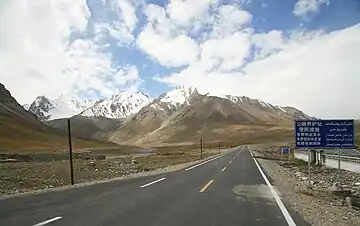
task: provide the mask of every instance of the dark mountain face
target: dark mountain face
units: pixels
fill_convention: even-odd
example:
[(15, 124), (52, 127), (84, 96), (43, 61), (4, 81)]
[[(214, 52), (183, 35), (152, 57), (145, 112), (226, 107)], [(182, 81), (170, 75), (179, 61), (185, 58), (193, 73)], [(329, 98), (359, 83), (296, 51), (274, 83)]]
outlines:
[(29, 111), (37, 115), (40, 120), (47, 120), (51, 117), (49, 115), (45, 115), (44, 112), (49, 112), (53, 107), (49, 99), (48, 99), (44, 96), (40, 96), (36, 98), (36, 99), (30, 106), (28, 111)]
[(12, 96), (10, 92), (6, 89), (4, 85), (0, 83), (0, 116), (3, 120), (8, 119), (14, 119), (19, 120), (38, 125), (40, 125), (40, 124), (35, 115), (25, 110)]

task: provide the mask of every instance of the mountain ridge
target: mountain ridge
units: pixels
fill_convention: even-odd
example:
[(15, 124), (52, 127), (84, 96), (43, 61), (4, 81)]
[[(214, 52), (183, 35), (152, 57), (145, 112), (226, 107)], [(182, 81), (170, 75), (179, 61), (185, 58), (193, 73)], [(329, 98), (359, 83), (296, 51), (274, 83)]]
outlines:
[(152, 143), (157, 141), (164, 142), (180, 141), (178, 137), (182, 139), (192, 139), (198, 136), (201, 131), (218, 129), (224, 127), (238, 125), (284, 125), (285, 127), (292, 126), (293, 119), (310, 119), (312, 118), (296, 108), (291, 108), (291, 112), (284, 107), (275, 106), (257, 99), (252, 99), (248, 97), (239, 97), (229, 96), (221, 97), (208, 95), (204, 95), (194, 92), (190, 97), (188, 101), (185, 101), (174, 110), (164, 110), (164, 107), (159, 106), (159, 98), (143, 108), (140, 112), (131, 117), (131, 119), (125, 120), (123, 124), (114, 132), (108, 138), (114, 142), (146, 143), (148, 142)]
[[(0, 83), (0, 151), (15, 150), (58, 150), (68, 147), (68, 139), (66, 131), (60, 130), (44, 123), (40, 121), (36, 115), (31, 112), (26, 110), (22, 107), (5, 87), (4, 85)], [(118, 146), (112, 143), (100, 141), (92, 139), (79, 139), (75, 135), (73, 141), (74, 148), (81, 147)]]

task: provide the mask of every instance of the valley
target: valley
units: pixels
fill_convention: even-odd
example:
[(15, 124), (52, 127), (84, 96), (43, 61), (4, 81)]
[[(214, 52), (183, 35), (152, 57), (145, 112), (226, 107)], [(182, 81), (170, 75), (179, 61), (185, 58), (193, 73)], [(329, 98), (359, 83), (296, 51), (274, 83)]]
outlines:
[[(280, 157), (279, 151), (284, 145), (294, 149), (294, 119), (316, 119), (295, 108), (275, 106), (260, 100), (226, 95), (220, 96), (201, 94), (193, 87), (179, 87), (154, 99), (143, 93), (123, 93), (99, 100), (87, 100), (83, 102), (66, 98), (64, 94), (60, 99), (50, 100), (45, 97), (38, 97), (31, 105), (20, 106), (4, 86), (0, 86), (0, 197), (8, 200), (19, 195), (29, 198), (33, 194), (43, 195), (77, 191), (68, 188), (82, 188), (87, 190), (110, 187), (118, 183), (131, 183), (138, 180), (145, 182), (149, 178), (158, 178), (163, 175), (181, 175), (189, 169), (214, 161), (210, 166), (222, 172), (227, 169), (225, 158), (230, 165), (239, 154), (241, 163), (233, 166), (240, 168), (250, 164), (252, 152), (265, 169), (284, 189), (283, 180), (295, 180), (290, 176), (285, 175), (278, 176), (286, 169), (276, 163)], [(307, 207), (311, 206), (313, 212), (317, 211), (314, 200), (303, 196), (300, 201), (297, 193), (286, 193), (287, 197), (301, 204), (296, 210), (306, 216)], [(75, 185), (71, 185), (68, 137), (68, 118), (71, 123), (73, 158), (72, 162)], [(291, 158), (292, 169), (298, 170), (298, 162)], [(309, 222), (317, 220), (316, 214), (304, 218)], [(324, 222), (332, 214), (328, 214), (317, 221)], [(358, 138), (360, 124), (357, 120), (356, 129)], [(333, 207), (330, 211), (339, 212), (339, 207)], [(252, 168), (247, 167), (235, 173), (243, 172)], [(344, 215), (347, 211), (342, 209), (339, 215)], [(165, 180), (163, 176), (153, 182)], [(352, 221), (357, 221), (357, 217), (352, 217)], [(315, 203), (321, 202), (315, 198)]]
[(294, 118), (311, 119), (306, 114), (294, 108), (275, 106), (260, 100), (226, 95), (220, 96), (199, 93), (195, 87), (178, 87), (155, 98), (140, 92), (126, 92), (98, 100), (88, 100), (82, 101), (67, 95), (52, 99), (42, 96), (36, 98), (33, 103), (22, 106), (14, 99), (5, 87), (1, 85), (0, 136), (0, 169), (2, 173), (1, 194), (8, 194), (69, 185), (69, 171), (67, 125), (68, 117), (71, 123), (72, 145), (74, 153), (74, 167), (76, 184), (144, 173), (201, 160), (219, 153), (219, 148), (225, 150), (238, 145), (279, 142), (290, 142), (293, 137), (293, 122)]
[[(157, 146), (165, 144), (192, 143), (197, 143), (201, 137), (210, 142), (220, 140), (227, 142), (260, 142), (273, 139), (285, 140), (291, 137), (292, 124), (294, 119), (307, 119), (312, 118), (299, 110), (291, 107), (275, 106), (260, 100), (243, 97), (232, 96), (228, 95), (216, 96), (209, 94), (202, 94), (194, 87), (176, 87), (175, 89), (163, 94), (156, 98), (152, 98), (143, 93), (123, 93), (99, 100), (89, 100), (82, 102), (71, 100), (56, 99), (49, 102), (55, 103), (49, 111), (47, 105), (37, 99), (31, 104), (29, 111), (37, 115), (43, 122), (61, 130), (66, 130), (66, 119), (51, 115), (54, 111), (61, 112), (56, 106), (68, 105), (67, 109), (75, 109), (74, 105), (79, 106), (86, 106), (88, 102), (94, 104), (77, 114), (70, 115), (73, 133), (77, 136), (85, 138), (110, 141), (119, 144), (142, 146)], [(41, 116), (47, 115), (48, 121)], [(68, 115), (65, 111), (63, 115)]]

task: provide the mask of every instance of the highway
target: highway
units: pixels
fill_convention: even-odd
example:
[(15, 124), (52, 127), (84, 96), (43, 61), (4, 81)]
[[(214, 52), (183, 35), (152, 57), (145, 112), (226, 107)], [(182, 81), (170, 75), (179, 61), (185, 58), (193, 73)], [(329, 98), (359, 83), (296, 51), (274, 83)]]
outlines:
[(90, 186), (65, 190), (11, 198), (0, 200), (0, 226), (40, 226), (44, 225), (59, 226), (75, 225), (80, 226), (95, 226), (102, 225), (106, 226), (131, 225), (164, 226), (242, 226), (257, 226), (264, 225), (268, 226), (307, 225), (302, 218), (293, 211), (279, 198), (280, 194), (276, 190), (253, 158), (247, 147), (238, 147), (229, 152), (184, 169), (174, 172), (153, 176), (103, 183)]

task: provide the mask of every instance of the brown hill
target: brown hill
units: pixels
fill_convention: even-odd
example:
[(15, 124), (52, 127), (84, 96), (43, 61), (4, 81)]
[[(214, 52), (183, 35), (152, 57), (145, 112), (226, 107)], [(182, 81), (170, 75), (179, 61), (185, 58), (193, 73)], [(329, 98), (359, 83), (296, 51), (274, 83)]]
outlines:
[[(8, 90), (0, 83), (0, 145), (1, 143), (0, 151), (27, 150), (29, 149), (34, 150), (40, 149), (53, 150), (64, 149), (68, 147), (68, 144), (66, 132), (58, 130), (54, 128), (44, 124), (37, 119), (35, 115), (27, 111), (13, 98)], [(108, 142), (104, 142), (82, 139), (73, 139), (74, 148), (108, 146), (114, 146), (114, 144)]]
[(263, 102), (245, 97), (233, 97), (229, 96), (222, 98), (210, 96), (197, 95), (189, 105), (182, 105), (174, 112), (170, 114), (162, 114), (162, 110), (151, 104), (149, 105), (109, 136), (110, 140), (117, 142), (133, 143), (145, 145), (156, 145), (168, 143), (197, 142), (201, 137), (210, 140), (225, 140), (229, 141), (246, 140), (250, 142), (252, 140), (268, 140), (275, 136), (281, 139), (289, 139), (292, 135), (293, 117), (302, 118), (311, 118), (300, 111), (293, 108), (289, 113), (283, 108), (270, 105)]
[[(93, 139), (103, 141), (107, 139), (107, 133), (111, 132), (121, 126), (123, 120), (117, 119), (111, 119), (103, 117), (87, 117), (79, 115), (71, 117), (71, 126), (72, 134), (80, 138)], [(63, 119), (57, 119), (46, 122), (47, 124), (56, 128), (62, 131), (67, 131), (68, 124), (67, 119), (61, 118)]]

